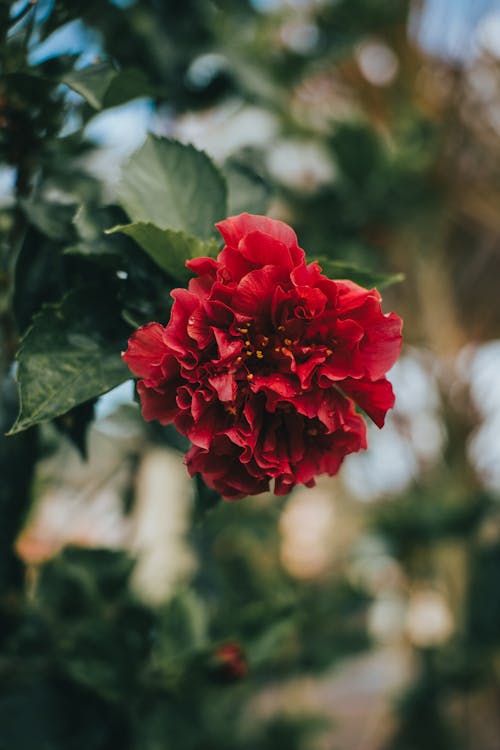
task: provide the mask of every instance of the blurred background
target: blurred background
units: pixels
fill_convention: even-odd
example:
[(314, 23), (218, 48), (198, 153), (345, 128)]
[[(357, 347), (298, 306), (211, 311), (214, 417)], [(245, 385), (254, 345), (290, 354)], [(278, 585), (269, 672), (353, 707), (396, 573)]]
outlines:
[[(405, 318), (405, 346), (390, 375), (397, 401), (384, 429), (369, 428), (369, 451), (349, 457), (336, 479), (321, 478), (315, 490), (298, 489), (286, 498), (262, 496), (225, 504), (185, 475), (182, 440), (169, 429), (143, 424), (130, 382), (60, 418), (0, 443), (0, 750), (93, 750), (200, 750), (242, 748), (321, 750), (499, 750), (500, 739), (500, 2), (492, 0), (113, 0), (0, 2), (1, 47), (0, 110), (0, 174), (2, 394), (0, 420), (5, 433), (17, 410), (12, 361), (19, 339), (42, 302), (60, 299), (72, 269), (64, 258), (92, 254), (105, 269), (108, 248), (85, 214), (112, 211), (120, 166), (150, 131), (195, 144), (232, 171), (245, 197), (235, 211), (266, 212), (293, 225), (305, 251), (384, 273), (404, 274), (404, 280), (384, 290), (384, 306)], [(149, 301), (161, 294), (147, 268), (142, 286)], [(133, 318), (151, 319), (151, 308), (142, 300)]]

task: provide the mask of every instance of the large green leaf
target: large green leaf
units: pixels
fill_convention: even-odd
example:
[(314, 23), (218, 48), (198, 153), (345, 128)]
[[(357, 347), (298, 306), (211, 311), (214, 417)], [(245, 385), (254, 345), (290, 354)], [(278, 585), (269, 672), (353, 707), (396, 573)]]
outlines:
[(399, 273), (395, 274), (391, 274), (365, 269), (354, 264), (329, 258), (322, 256), (314, 257), (308, 256), (308, 260), (317, 260), (321, 266), (325, 275), (335, 279), (348, 279), (366, 288), (371, 288), (375, 287), (379, 289), (385, 288), (395, 283), (398, 283), (404, 280), (404, 274)]
[(162, 229), (150, 223), (139, 222), (126, 225), (120, 225), (108, 230), (108, 233), (121, 232), (133, 238), (157, 264), (161, 268), (178, 281), (184, 283), (191, 275), (185, 265), (187, 259), (210, 255), (214, 256), (218, 247), (215, 239), (205, 241), (181, 231), (169, 229)]
[(133, 222), (151, 223), (161, 228), (180, 230), (207, 240), (214, 232), (214, 223), (227, 215), (226, 183), (220, 172), (206, 154), (197, 150), (192, 145), (184, 145), (176, 141), (149, 135), (146, 141), (123, 167), (122, 176), (118, 190), (121, 202)]
[(109, 107), (114, 107), (136, 98), (155, 95), (155, 91), (142, 71), (132, 68), (118, 71), (110, 62), (102, 61), (79, 70), (74, 70), (64, 76), (62, 82), (84, 97), (90, 106), (98, 110)]
[(128, 379), (130, 375), (119, 354), (126, 341), (126, 332), (117, 311), (110, 310), (102, 293), (89, 288), (69, 293), (59, 304), (46, 306), (35, 318), (32, 326), (24, 337), (18, 355), (18, 369), (17, 376), (20, 400), (20, 411), (17, 419), (9, 434), (17, 433), (33, 425), (53, 418), (65, 413), (77, 405), (104, 393)]

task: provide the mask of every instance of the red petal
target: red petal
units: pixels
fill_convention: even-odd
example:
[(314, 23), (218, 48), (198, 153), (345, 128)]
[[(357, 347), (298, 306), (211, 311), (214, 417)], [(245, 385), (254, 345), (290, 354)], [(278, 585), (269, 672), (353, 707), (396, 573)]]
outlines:
[(187, 260), (185, 264), (187, 268), (198, 275), (210, 274), (215, 278), (218, 267), (218, 263), (215, 259), (208, 257), (199, 257), (193, 259)]
[(271, 305), (273, 294), (277, 284), (283, 280), (284, 270), (274, 266), (264, 266), (264, 267), (246, 274), (240, 282), (235, 292), (233, 300), (235, 306), (240, 312), (255, 316), (258, 311), (260, 313), (268, 310)]
[(175, 289), (170, 293), (174, 300), (170, 320), (166, 329), (166, 339), (169, 345), (179, 353), (185, 353), (186, 347), (194, 344), (194, 341), (188, 335), (187, 329), (190, 324), (190, 317), (193, 312), (199, 308), (200, 302), (198, 298), (186, 289)]
[(369, 299), (379, 303), (381, 299), (380, 295), (376, 289), (368, 290), (351, 281), (345, 280), (335, 280), (335, 283), (338, 295), (337, 300), (337, 306), (339, 314), (344, 314), (361, 306)]
[(252, 231), (241, 240), (238, 248), (242, 256), (250, 262), (257, 266), (273, 265), (284, 266), (292, 270), (295, 264), (292, 258), (290, 250), (284, 243), (269, 235), (259, 231)]
[(345, 394), (354, 400), (370, 417), (378, 427), (382, 427), (384, 424), (386, 412), (393, 407), (395, 399), (392, 387), (389, 381), (384, 378), (374, 382), (370, 382), (365, 380), (358, 380), (348, 379), (339, 384), (339, 386)]
[(300, 388), (296, 382), (295, 379), (279, 373), (266, 376), (255, 374), (251, 384), (252, 390), (257, 391), (270, 391), (280, 397), (286, 399), (296, 396), (300, 392)]
[(225, 247), (220, 253), (218, 257), (219, 263), (219, 278), (221, 282), (226, 283), (233, 281), (238, 282), (242, 277), (255, 268), (255, 264), (251, 262), (243, 256), (239, 250), (231, 247)]
[(241, 239), (248, 234), (255, 231), (262, 232), (281, 242), (292, 251), (297, 264), (304, 255), (304, 253), (298, 246), (297, 237), (293, 229), (283, 222), (259, 215), (252, 215), (247, 213), (243, 213), (237, 216), (231, 217), (216, 224), (217, 228), (223, 237), (227, 245), (232, 247), (237, 248)]
[(210, 383), (216, 390), (219, 400), (223, 402), (231, 402), (235, 400), (236, 396), (236, 383), (232, 374), (228, 373), (222, 373), (224, 374), (215, 375), (208, 378)]
[(383, 377), (394, 364), (400, 353), (402, 341), (402, 319), (394, 313), (390, 313), (367, 325), (365, 329), (365, 336), (360, 346), (360, 351), (367, 373), (372, 380), (377, 380)]
[(137, 383), (137, 390), (140, 397), (142, 413), (143, 418), (147, 421), (157, 420), (163, 425), (171, 423), (179, 412), (179, 409), (176, 402), (176, 387), (169, 386), (165, 391), (160, 391), (147, 387), (143, 380)]
[(190, 279), (188, 286), (189, 291), (202, 299), (208, 297), (216, 277), (218, 265), (214, 259), (206, 257), (202, 257), (186, 261), (186, 266), (192, 271), (198, 275), (198, 278), (194, 278)]
[(165, 342), (165, 329), (160, 323), (152, 322), (140, 328), (133, 333), (129, 340), (127, 350), (123, 353), (122, 358), (135, 376), (143, 378), (156, 378), (161, 377), (161, 365), (165, 356), (169, 354), (170, 350)]

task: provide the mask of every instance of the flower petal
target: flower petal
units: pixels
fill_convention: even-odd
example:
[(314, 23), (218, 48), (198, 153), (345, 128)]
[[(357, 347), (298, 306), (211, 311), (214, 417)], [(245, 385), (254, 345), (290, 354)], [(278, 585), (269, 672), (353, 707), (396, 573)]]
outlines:
[(393, 407), (395, 399), (391, 383), (384, 378), (374, 382), (363, 380), (348, 379), (339, 383), (339, 386), (346, 395), (351, 398), (364, 410), (377, 426), (381, 428), (384, 424), (386, 412)]

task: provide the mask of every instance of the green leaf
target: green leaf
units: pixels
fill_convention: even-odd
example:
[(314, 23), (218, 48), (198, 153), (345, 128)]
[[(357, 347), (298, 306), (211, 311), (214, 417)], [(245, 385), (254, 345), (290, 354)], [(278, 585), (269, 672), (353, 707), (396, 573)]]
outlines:
[(385, 288), (393, 284), (403, 281), (405, 277), (403, 273), (391, 274), (365, 269), (350, 263), (320, 256), (314, 258), (309, 256), (307, 260), (317, 260), (321, 266), (325, 274), (331, 278), (336, 279), (348, 279), (365, 288), (371, 288), (375, 287), (379, 289)]
[(118, 191), (122, 204), (133, 222), (151, 223), (161, 228), (178, 230), (206, 239), (214, 234), (214, 223), (227, 215), (226, 183), (220, 172), (206, 154), (189, 145), (184, 145), (176, 141), (149, 135), (146, 141), (124, 166)]
[(73, 227), (71, 222), (75, 211), (75, 203), (57, 203), (40, 200), (36, 201), (23, 200), (21, 203), (21, 208), (31, 224), (35, 226), (38, 230), (48, 237), (55, 240), (64, 240), (71, 239)]
[(158, 95), (158, 89), (149, 82), (145, 74), (140, 70), (136, 68), (127, 68), (119, 72), (111, 82), (103, 100), (103, 107), (111, 108), (140, 97), (152, 97)]
[(106, 227), (116, 219), (116, 214), (111, 209), (81, 204), (73, 218), (73, 223), (80, 240), (64, 249), (64, 254), (71, 255), (94, 256), (121, 256), (120, 249), (117, 245), (116, 238), (106, 238), (104, 234)]
[(113, 79), (118, 75), (118, 71), (108, 62), (100, 62), (82, 69), (72, 71), (62, 78), (62, 83), (67, 85), (83, 97), (95, 109), (101, 109), (103, 105), (103, 99)]
[(267, 210), (270, 198), (270, 190), (268, 185), (254, 172), (247, 167), (233, 162), (229, 162), (224, 165), (223, 171), (227, 180), (229, 196), (228, 201), (228, 215), (233, 216), (246, 212), (252, 214), (265, 214)]
[(169, 229), (162, 229), (150, 223), (137, 222), (130, 224), (117, 226), (107, 231), (107, 233), (121, 232), (133, 238), (140, 246), (157, 264), (163, 270), (180, 282), (185, 283), (191, 274), (184, 264), (187, 259), (216, 254), (218, 247), (215, 239), (205, 241), (181, 231)]
[(97, 290), (88, 288), (69, 293), (59, 304), (45, 306), (35, 318), (33, 324), (22, 340), (20, 349), (17, 356), (18, 366), (17, 378), (20, 398), (20, 410), (17, 420), (8, 434), (15, 434), (35, 424), (46, 421), (65, 413), (77, 405), (103, 394), (128, 379), (130, 375), (120, 356), (120, 352), (126, 342), (126, 332), (117, 311), (110, 310), (104, 295)]
[(97, 110), (117, 106), (138, 97), (153, 96), (156, 92), (142, 71), (132, 68), (119, 71), (111, 63), (103, 61), (69, 73), (62, 78), (62, 82), (84, 97), (90, 106)]

